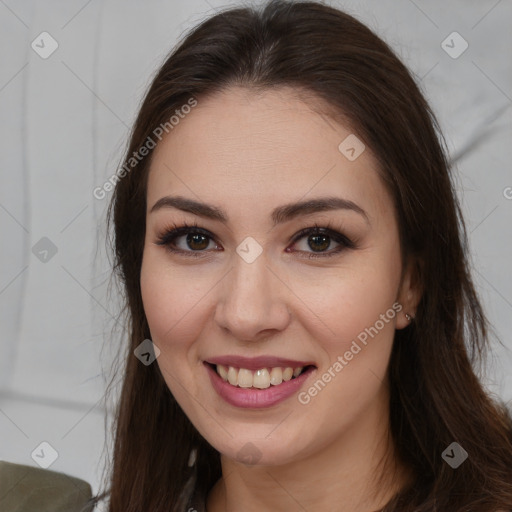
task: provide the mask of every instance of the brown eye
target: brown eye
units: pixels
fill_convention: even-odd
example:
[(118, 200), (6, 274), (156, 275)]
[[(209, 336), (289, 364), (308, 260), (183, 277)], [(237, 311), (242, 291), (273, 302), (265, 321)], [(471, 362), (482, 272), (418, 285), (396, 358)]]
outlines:
[(329, 247), (330, 243), (330, 237), (325, 235), (310, 235), (308, 238), (308, 246), (314, 251), (324, 251)]
[(209, 244), (209, 241), (208, 237), (200, 233), (189, 233), (187, 236), (186, 241), (189, 248), (193, 250), (203, 250), (207, 248)]
[(207, 255), (211, 249), (218, 250), (223, 250), (215, 241), (211, 233), (196, 226), (184, 225), (180, 227), (176, 226), (172, 229), (167, 230), (157, 238), (156, 244), (163, 246), (171, 253), (178, 253), (185, 256), (196, 256), (198, 257)]
[(317, 258), (334, 256), (347, 249), (353, 249), (357, 246), (348, 237), (329, 227), (324, 227), (314, 226), (316, 227), (305, 228), (295, 235), (293, 242), (293, 250), (287, 249), (287, 252), (295, 252), (302, 253), (309, 258)]

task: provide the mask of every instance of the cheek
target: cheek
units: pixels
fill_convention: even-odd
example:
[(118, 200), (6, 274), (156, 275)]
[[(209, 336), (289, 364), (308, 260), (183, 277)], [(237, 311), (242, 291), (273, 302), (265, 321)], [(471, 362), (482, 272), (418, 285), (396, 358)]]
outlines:
[(305, 296), (310, 298), (308, 304), (321, 320), (321, 324), (312, 317), (309, 329), (319, 346), (323, 349), (322, 367), (318, 373), (317, 380), (324, 376), (328, 383), (325, 392), (321, 382), (314, 388), (306, 389), (301, 403), (310, 403), (315, 413), (320, 415), (329, 408), (329, 404), (343, 404), (348, 416), (369, 405), (378, 392), (384, 380), (394, 339), (396, 318), (402, 307), (396, 303), (401, 271), (398, 247), (391, 242), (355, 255), (353, 262), (338, 270), (335, 274), (325, 275), (312, 286), (313, 276), (304, 276), (301, 286)]
[(208, 315), (205, 294), (212, 285), (193, 278), (193, 274), (175, 266), (171, 268), (166, 259), (166, 255), (150, 247), (144, 253), (140, 282), (143, 305), (150, 331), (151, 339), (160, 350), (160, 354), (156, 362), (169, 389), (177, 401), (185, 408), (187, 415), (195, 415), (190, 396), (197, 396), (199, 392), (197, 378), (198, 356), (195, 343), (204, 327), (205, 320)]
[[(366, 328), (373, 326), (395, 303), (400, 276), (399, 263), (389, 264), (390, 260), (383, 257), (380, 264), (370, 260), (359, 266), (351, 266), (323, 276), (303, 274), (294, 289), (314, 315), (310, 315), (310, 329), (318, 333), (318, 341), (324, 340), (331, 350), (338, 349), (339, 345), (348, 343)], [(388, 316), (394, 318), (395, 314), (393, 309)]]
[(190, 346), (197, 337), (202, 327), (202, 321), (206, 316), (207, 303), (205, 297), (211, 286), (208, 281), (193, 279), (189, 271), (170, 266), (160, 251), (150, 248), (145, 250), (141, 271), (140, 285), (144, 309), (153, 341), (161, 349), (164, 361), (169, 353), (178, 353)]
[[(384, 383), (395, 332), (395, 319), (400, 308), (395, 302), (399, 276), (399, 268), (372, 265), (337, 282), (332, 281), (323, 295), (316, 303), (317, 311), (322, 312), (322, 321), (330, 328), (316, 328), (315, 340), (326, 352), (316, 376), (300, 394), (298, 399), (310, 416), (318, 418), (317, 424), (310, 427), (309, 435), (320, 436), (324, 439), (336, 436), (340, 429), (347, 428), (349, 424), (369, 411), (380, 414), (386, 402)], [(321, 428), (317, 433), (315, 427)]]

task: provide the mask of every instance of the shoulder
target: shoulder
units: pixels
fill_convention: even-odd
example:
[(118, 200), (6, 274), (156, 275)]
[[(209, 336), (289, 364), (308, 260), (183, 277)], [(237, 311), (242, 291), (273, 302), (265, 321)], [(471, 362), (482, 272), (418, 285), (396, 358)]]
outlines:
[(88, 503), (92, 496), (92, 489), (86, 481), (66, 474), (30, 466), (0, 461), (0, 510), (6, 512), (91, 512), (94, 506)]

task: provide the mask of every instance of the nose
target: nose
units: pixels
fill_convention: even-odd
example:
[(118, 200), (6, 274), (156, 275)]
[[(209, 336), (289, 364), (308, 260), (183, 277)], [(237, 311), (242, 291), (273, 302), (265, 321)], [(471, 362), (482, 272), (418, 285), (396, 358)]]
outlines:
[(249, 264), (237, 255), (234, 256), (234, 266), (222, 281), (219, 290), (219, 295), (214, 317), (217, 325), (226, 330), (236, 339), (242, 341), (256, 341), (269, 336), (285, 329), (290, 322), (291, 318), (287, 304), (287, 298), (291, 292), (276, 275), (276, 271), (271, 268), (267, 259), (262, 255)]

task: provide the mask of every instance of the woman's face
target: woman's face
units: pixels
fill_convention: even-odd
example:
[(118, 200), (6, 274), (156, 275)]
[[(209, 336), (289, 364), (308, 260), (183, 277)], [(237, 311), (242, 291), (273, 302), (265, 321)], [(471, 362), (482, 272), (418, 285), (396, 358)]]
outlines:
[[(161, 350), (157, 363), (171, 392), (193, 424), (212, 446), (226, 456), (244, 462), (274, 465), (296, 461), (337, 446), (380, 434), (388, 422), (388, 393), (385, 379), (395, 329), (406, 326), (405, 316), (411, 296), (407, 273), (401, 287), (401, 261), (398, 229), (391, 198), (378, 176), (376, 162), (368, 147), (364, 150), (349, 129), (315, 112), (287, 88), (258, 94), (235, 86), (199, 102), (156, 147), (150, 171), (147, 192), (147, 227), (141, 275), (142, 298), (153, 342)], [(159, 242), (169, 229), (189, 224), (189, 232), (182, 231)], [(296, 367), (306, 367), (303, 374), (290, 379), (290, 374)]]

